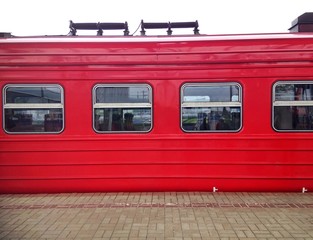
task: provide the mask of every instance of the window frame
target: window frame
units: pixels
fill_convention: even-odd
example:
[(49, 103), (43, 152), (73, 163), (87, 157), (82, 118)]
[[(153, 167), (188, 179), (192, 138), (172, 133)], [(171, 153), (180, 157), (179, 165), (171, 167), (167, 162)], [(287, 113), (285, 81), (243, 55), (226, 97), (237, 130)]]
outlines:
[[(6, 84), (3, 88), (3, 104), (2, 102), (3, 110), (3, 130), (8, 134), (23, 134), (21, 135), (30, 134), (59, 134), (63, 132), (65, 127), (65, 112), (64, 107), (65, 109), (64, 98), (64, 91), (63, 87), (59, 84)], [(28, 110), (47, 109), (62, 109), (62, 127), (60, 131), (54, 132), (49, 131), (45, 132), (31, 132), (33, 131), (25, 132), (11, 132), (6, 129), (5, 122), (5, 110), (8, 109), (24, 109)], [(60, 89), (61, 98), (61, 102), (59, 103), (6, 103), (6, 97), (7, 89), (11, 87), (18, 87), (22, 88), (37, 87), (39, 88), (44, 87), (56, 87)]]
[[(193, 83), (189, 82), (183, 84), (180, 89), (180, 127), (183, 132), (188, 133), (235, 133), (240, 132), (243, 126), (243, 112), (242, 89), (243, 89), (241, 84), (237, 82), (209, 82)], [(192, 107), (196, 108), (205, 107), (209, 108), (232, 107), (239, 107), (240, 109), (240, 124), (238, 129), (236, 130), (193, 130), (195, 131), (185, 130), (183, 127), (183, 108), (187, 108), (185, 107)], [(229, 102), (225, 102), (197, 101), (192, 102), (184, 103), (184, 89), (187, 87), (200, 87), (203, 86), (238, 86), (239, 91), (238, 96), (238, 101), (234, 102), (230, 101)]]
[[(99, 83), (94, 86), (92, 90), (92, 123), (93, 129), (96, 133), (101, 134), (140, 134), (149, 133), (153, 128), (153, 90), (150, 84), (146, 83), (128, 83), (130, 84), (124, 83)], [(151, 110), (151, 125), (149, 129), (145, 131), (100, 131), (95, 128), (95, 109), (102, 109), (104, 108), (108, 108), (106, 109), (115, 108), (150, 108)], [(141, 87), (139, 86), (146, 87), (149, 89), (149, 99), (148, 103), (97, 103), (96, 100), (96, 92), (97, 88), (104, 87), (112, 88), (117, 87), (117, 88), (124, 87)]]
[(298, 101), (294, 100), (282, 101), (275, 101), (276, 94), (275, 91), (277, 85), (282, 84), (280, 85), (293, 84), (309, 84), (313, 85), (313, 80), (306, 80), (294, 81), (290, 80), (286, 81), (279, 80), (274, 83), (272, 89), (272, 122), (271, 120), (272, 128), (277, 132), (282, 132), (280, 133), (288, 132), (286, 133), (297, 132), (307, 132), (312, 133), (313, 129), (311, 130), (304, 130), (298, 129), (292, 130), (286, 129), (288, 130), (282, 129), (283, 130), (277, 129), (275, 127), (275, 107), (293, 107), (293, 106), (297, 107), (302, 107), (309, 106), (313, 107), (313, 100), (304, 100)]

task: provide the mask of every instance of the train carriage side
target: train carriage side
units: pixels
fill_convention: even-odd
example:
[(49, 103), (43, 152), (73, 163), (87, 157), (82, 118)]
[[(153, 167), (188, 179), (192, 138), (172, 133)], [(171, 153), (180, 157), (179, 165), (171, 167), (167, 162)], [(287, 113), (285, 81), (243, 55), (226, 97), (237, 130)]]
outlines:
[(179, 37), (89, 38), (84, 37), (42, 38), (0, 38), (0, 75), (2, 127), (0, 131), (0, 193), (124, 191), (246, 191), (311, 191), (313, 185), (313, 33), (300, 34), (248, 35)]

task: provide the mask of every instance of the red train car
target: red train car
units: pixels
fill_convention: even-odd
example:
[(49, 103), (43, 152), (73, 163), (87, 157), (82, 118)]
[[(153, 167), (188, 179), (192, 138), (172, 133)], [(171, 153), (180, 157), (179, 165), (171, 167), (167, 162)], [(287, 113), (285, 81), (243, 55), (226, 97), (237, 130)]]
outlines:
[(188, 36), (122, 37), (81, 37), (77, 36), (53, 37), (4, 37), (0, 39), (0, 77), (2, 126), (0, 132), (0, 193), (124, 191), (217, 191), (309, 191), (313, 189), (313, 32), (297, 33), (211, 36), (205, 35)]

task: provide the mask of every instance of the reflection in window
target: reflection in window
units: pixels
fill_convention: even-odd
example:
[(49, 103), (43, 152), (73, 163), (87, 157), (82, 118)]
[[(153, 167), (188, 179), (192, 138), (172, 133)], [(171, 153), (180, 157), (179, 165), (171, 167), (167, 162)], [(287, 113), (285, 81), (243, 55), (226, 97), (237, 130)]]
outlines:
[(64, 116), (63, 97), (63, 89), (57, 85), (40, 85), (30, 84), (28, 85), (7, 85), (4, 89), (4, 127), (6, 132), (11, 133), (60, 133), (63, 129)]
[(215, 131), (226, 130), (226, 131), (230, 130), (234, 131), (239, 130), (240, 126), (240, 107), (212, 107), (194, 108), (183, 108), (182, 119), (183, 129), (187, 131)]
[(23, 133), (30, 132), (38, 133), (41, 132), (58, 132), (62, 131), (63, 126), (62, 109), (38, 109), (34, 110), (16, 109), (5, 109), (5, 124), (7, 132), (25, 132)]
[(95, 86), (93, 95), (94, 99), (94, 129), (98, 132), (148, 132), (152, 127), (152, 94), (151, 87), (145, 84), (132, 84), (128, 85), (122, 84), (103, 84)]
[(106, 108), (102, 109), (95, 109), (95, 129), (98, 131), (149, 131), (151, 127), (151, 108), (142, 108), (138, 109), (134, 108)]
[(123, 87), (102, 87), (96, 88), (96, 103), (149, 103), (149, 88), (146, 86), (130, 87), (127, 86)]
[(22, 86), (24, 87), (18, 86), (19, 87), (8, 86), (6, 89), (6, 103), (61, 103), (61, 89), (58, 87), (48, 87), (28, 86)]
[(216, 84), (210, 83), (212, 84), (185, 84), (182, 89), (182, 98), (181, 102), (182, 110), (182, 127), (184, 131), (193, 132), (207, 132), (211, 131), (215, 132), (222, 131), (239, 131), (241, 127), (241, 87), (236, 83), (224, 83)]
[(312, 101), (313, 99), (313, 83), (311, 84), (306, 83), (298, 84), (293, 83), (289, 84), (283, 83), (279, 83), (275, 85), (275, 101)]
[(273, 125), (276, 130), (283, 131), (313, 131), (313, 82), (279, 82), (274, 85), (273, 96)]
[(235, 100), (238, 101), (239, 91), (239, 85), (211, 84), (207, 85), (201, 84), (203, 85), (192, 85), (184, 87), (183, 90), (184, 102), (231, 102)]

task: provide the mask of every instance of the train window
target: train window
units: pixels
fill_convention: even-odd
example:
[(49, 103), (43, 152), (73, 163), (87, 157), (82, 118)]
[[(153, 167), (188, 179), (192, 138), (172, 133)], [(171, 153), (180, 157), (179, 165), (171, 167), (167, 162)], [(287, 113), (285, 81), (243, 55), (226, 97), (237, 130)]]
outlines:
[(273, 128), (278, 131), (313, 131), (313, 81), (303, 81), (301, 82), (277, 82), (273, 87), (273, 109), (272, 120)]
[(152, 126), (152, 88), (146, 84), (99, 84), (94, 87), (93, 92), (93, 118), (94, 128), (96, 132), (101, 133), (138, 132), (147, 132), (151, 130)]
[(241, 114), (242, 116), (241, 86), (237, 83), (201, 83), (197, 84), (189, 83), (182, 86), (181, 91), (181, 126), (184, 131), (189, 132), (235, 132), (240, 130), (242, 119)]
[(5, 86), (3, 91), (4, 107), (4, 130), (8, 133), (59, 133), (63, 130), (64, 124), (64, 104), (63, 89), (60, 85), (50, 84), (40, 85), (36, 84), (18, 85), (9, 84)]

